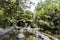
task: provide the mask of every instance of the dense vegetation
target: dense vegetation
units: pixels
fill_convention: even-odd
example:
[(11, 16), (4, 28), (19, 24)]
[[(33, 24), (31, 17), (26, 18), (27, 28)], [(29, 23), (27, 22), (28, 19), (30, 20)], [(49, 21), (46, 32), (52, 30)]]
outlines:
[[(38, 5), (41, 3), (38, 3), (36, 16), (36, 19), (38, 23), (37, 22), (39, 28), (40, 27), (44, 29), (42, 30), (47, 30), (48, 32), (48, 30), (54, 33), (60, 33), (60, 17), (59, 19), (60, 15), (60, 5), (59, 7), (60, 3), (57, 2), (59, 1), (55, 1), (53, 2), (53, 0), (51, 1), (47, 0), (43, 3), (41, 4), (43, 5)], [(51, 3), (52, 1), (53, 3)], [(41, 7), (40, 8), (40, 6), (41, 6)]]
[[(60, 34), (60, 0), (54, 0), (56, 1), (52, 0), (47, 0), (44, 2), (40, 1), (37, 5), (35, 11), (36, 9), (36, 13), (34, 13), (29, 10), (24, 11), (26, 10), (23, 9), (28, 7), (26, 6), (25, 6), (24, 2), (21, 2), (24, 0), (19, 0), (13, 1), (15, 0), (10, 0), (6, 1), (4, 0), (0, 2), (0, 27), (5, 29), (6, 28), (13, 26), (16, 28), (17, 26), (20, 27), (20, 26), (24, 27), (28, 27), (29, 25), (33, 28), (37, 27), (40, 28), (40, 31), (45, 32), (51, 34), (51, 33), (56, 34)], [(1, 3), (2, 2), (4, 3)]]

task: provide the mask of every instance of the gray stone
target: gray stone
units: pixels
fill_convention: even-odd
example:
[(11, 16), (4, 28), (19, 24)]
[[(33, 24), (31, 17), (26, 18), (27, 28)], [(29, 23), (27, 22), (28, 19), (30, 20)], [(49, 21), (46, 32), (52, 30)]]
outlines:
[(24, 40), (25, 39), (25, 35), (22, 33), (21, 33), (17, 35), (17, 39), (20, 40)]
[(10, 33), (10, 32), (14, 30), (14, 27), (9, 27), (11, 28), (8, 28), (4, 30), (1, 28), (0, 29), (0, 40), (4, 40), (4, 38), (8, 38)]

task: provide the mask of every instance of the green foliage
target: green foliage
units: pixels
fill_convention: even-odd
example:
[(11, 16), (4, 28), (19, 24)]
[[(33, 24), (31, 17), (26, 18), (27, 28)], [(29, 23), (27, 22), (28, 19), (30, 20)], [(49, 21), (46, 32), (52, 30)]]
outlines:
[[(12, 25), (17, 25), (17, 22), (22, 21), (25, 23), (22, 25), (26, 24), (26, 21), (29, 25), (29, 21), (31, 26), (37, 26), (42, 28), (40, 29), (46, 30), (50, 30), (48, 31), (55, 30), (53, 31), (60, 30), (60, 26), (59, 28), (60, 24), (60, 17), (59, 19), (60, 15), (60, 2), (59, 4), (60, 0), (55, 1), (57, 0), (53, 1), (55, 0), (47, 0), (44, 2), (42, 2), (38, 3), (38, 4), (36, 8), (37, 12), (36, 10), (36, 14), (34, 14), (30, 11), (29, 10), (25, 11), (24, 8), (26, 7), (22, 1), (24, 0), (16, 0), (16, 2), (13, 0), (9, 0), (5, 5), (1, 6), (0, 7), (0, 25), (2, 28), (6, 28), (10, 26), (12, 22), (14, 24)], [(59, 2), (58, 3), (58, 1), (59, 1)], [(49, 29), (46, 29), (47, 28)]]
[(60, 0), (56, 1), (51, 0), (47, 0), (43, 3), (40, 3), (40, 6), (39, 3), (38, 3), (37, 7), (36, 18), (36, 22), (38, 26), (39, 27), (44, 29), (44, 31), (48, 31), (47, 30), (54, 33), (60, 33), (59, 31), (60, 29), (60, 5), (59, 7), (60, 3), (58, 1)]
[[(48, 32), (48, 33), (60, 33), (60, 0), (56, 0), (54, 1), (54, 0), (45, 0), (45, 2), (40, 2), (40, 3), (38, 3), (37, 7), (36, 7), (36, 13), (34, 14), (31, 11), (27, 10), (26, 11), (24, 10), (26, 8), (26, 5), (22, 2), (23, 0), (16, 0), (15, 2), (14, 0), (8, 0), (6, 3), (4, 2), (2, 4), (0, 4), (0, 27), (2, 27), (2, 28), (7, 28), (11, 26), (11, 23), (13, 26), (16, 27), (18, 23), (19, 22), (21, 21), (21, 23), (18, 24), (22, 24), (24, 27), (27, 27), (29, 24), (31, 27), (34, 28), (34, 27), (39, 27), (41, 31), (42, 30), (42, 31)], [(26, 31), (26, 34), (30, 35)], [(22, 24), (23, 21), (23, 24)], [(5, 3), (5, 4), (4, 3)], [(14, 35), (13, 35), (14, 36)]]
[[(16, 23), (17, 21), (18, 15), (19, 17), (21, 13), (20, 12), (23, 12), (19, 10), (21, 9), (22, 11), (22, 9), (21, 7), (20, 9), (18, 4), (20, 3), (16, 4), (18, 3), (14, 3), (13, 4), (14, 0), (10, 0), (6, 2), (9, 2), (5, 4), (7, 5), (4, 5), (4, 6), (0, 8), (0, 24), (2, 28), (8, 27), (12, 24), (10, 23)], [(16, 2), (18, 2), (17, 0)], [(18, 10), (19, 12), (17, 12)]]

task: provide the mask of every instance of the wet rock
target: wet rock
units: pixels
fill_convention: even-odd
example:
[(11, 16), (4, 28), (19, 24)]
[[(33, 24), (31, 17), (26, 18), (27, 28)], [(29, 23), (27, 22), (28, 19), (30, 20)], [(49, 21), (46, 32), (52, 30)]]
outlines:
[(21, 33), (25, 32), (24, 31), (24, 28), (22, 28), (18, 31)]
[(0, 29), (0, 36), (2, 36), (6, 34), (8, 34), (15, 29), (13, 28), (15, 27), (12, 27), (8, 28), (4, 30), (1, 28)]
[(21, 33), (17, 35), (17, 40), (24, 40), (25, 39), (25, 35)]
[(0, 36), (6, 33), (4, 31), (1, 27), (0, 29)]
[(4, 30), (1, 28), (0, 29), (0, 40), (4, 40), (4, 38), (8, 38), (11, 31), (12, 32), (14, 29), (14, 27), (9, 27), (11, 28), (8, 28)]
[(60, 40), (58, 38), (54, 38), (54, 40)]
[(38, 31), (35, 32), (36, 37), (38, 37), (40, 39), (47, 40), (52, 40), (48, 38), (50, 37), (46, 36)]
[(27, 26), (27, 31), (31, 33), (32, 32), (32, 28), (29, 26), (28, 28)]

